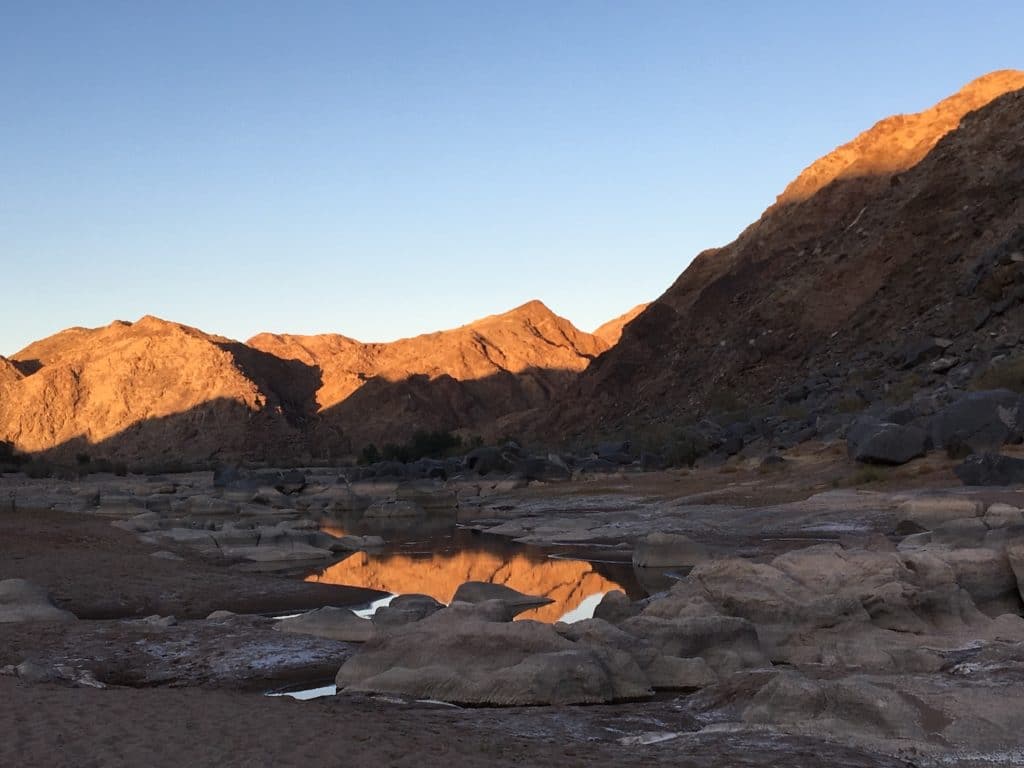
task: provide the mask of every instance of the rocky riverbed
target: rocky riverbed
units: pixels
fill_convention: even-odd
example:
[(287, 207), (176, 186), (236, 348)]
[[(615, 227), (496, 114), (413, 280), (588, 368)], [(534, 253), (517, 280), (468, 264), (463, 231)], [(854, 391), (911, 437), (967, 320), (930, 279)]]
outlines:
[[(504, 477), (341, 481), (330, 471), (247, 473), (216, 484), (210, 472), (157, 478), (98, 476), (68, 483), (4, 476), (0, 528), (0, 708), (13, 731), (0, 756), (4, 765), (179, 764), (190, 749), (196, 764), (326, 764), (340, 752), (393, 765), (453, 761), (455, 765), (611, 761), (625, 765), (1018, 765), (1022, 759), (1024, 644), (1020, 577), (1024, 581), (1024, 493), (1014, 488), (963, 488), (942, 460), (869, 478), (825, 448), (788, 455), (786, 467), (766, 470), (760, 463), (527, 485)], [(461, 540), (509, 541), (510, 550), (486, 549), (493, 562), (472, 558), (469, 544), (442, 566), (407, 569), (430, 553), (396, 546), (408, 530), (456, 530)], [(589, 611), (537, 613), (574, 590), (557, 591), (545, 579), (593, 584)], [(337, 682), (340, 695), (303, 702), (266, 698), (267, 691)], [(404, 594), (368, 619), (362, 609), (384, 594), (381, 590), (330, 583), (372, 571), (383, 591)], [(631, 570), (636, 579), (621, 591), (598, 559)], [(544, 574), (543, 562), (581, 564)], [(174, 759), (153, 746), (175, 740)], [(384, 583), (401, 561), (405, 580)]]

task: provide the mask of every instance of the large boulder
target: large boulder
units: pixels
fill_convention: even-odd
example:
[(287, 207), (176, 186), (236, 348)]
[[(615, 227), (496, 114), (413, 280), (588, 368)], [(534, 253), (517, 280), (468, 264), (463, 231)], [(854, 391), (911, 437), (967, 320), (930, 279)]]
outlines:
[(896, 465), (903, 464), (925, 455), (929, 442), (928, 433), (917, 427), (884, 422), (878, 422), (870, 425), (865, 424), (859, 425), (848, 433), (848, 450), (850, 457), (859, 462), (888, 465)]
[(933, 418), (931, 424), (932, 439), (936, 447), (945, 448), (967, 447), (976, 452), (995, 448), (1019, 438), (1024, 427), (1024, 411), (1022, 407), (1021, 396), (1008, 390), (991, 390), (970, 393), (939, 411)]
[(926, 740), (928, 734), (923, 723), (923, 711), (911, 698), (867, 680), (857, 678), (834, 680), (812, 680), (793, 670), (776, 674), (753, 698), (742, 714), (743, 723), (760, 725), (771, 725), (838, 738), (867, 734), (876, 737)]
[(656, 646), (599, 618), (592, 618), (569, 624), (559, 623), (555, 625), (556, 631), (576, 643), (604, 648), (612, 648), (631, 655), (644, 672), (654, 690), (680, 690), (700, 688), (716, 682), (718, 677), (705, 660), (699, 657), (685, 658), (663, 654)]
[(950, 521), (979, 516), (984, 508), (981, 503), (973, 499), (950, 495), (932, 495), (910, 499), (902, 503), (898, 509), (900, 523), (913, 523), (918, 529), (932, 530)]
[(431, 596), (419, 594), (405, 594), (396, 596), (389, 604), (378, 609), (372, 617), (372, 622), (376, 625), (382, 627), (391, 627), (403, 625), (421, 620), (446, 607)]
[(601, 703), (642, 698), (652, 694), (646, 677), (629, 653), (575, 643), (559, 635), (551, 626), (531, 621), (509, 622), (490, 622), (456, 611), (442, 610), (418, 622), (396, 628), (368, 643), (339, 669), (336, 680), (339, 690), (377, 693), (440, 700), (458, 704), (504, 706)]
[(553, 602), (550, 598), (525, 594), (504, 585), (478, 581), (470, 581), (462, 584), (458, 587), (453, 597), (452, 602), (480, 603), (494, 600), (499, 601), (517, 613), (533, 608), (549, 604)]
[(8, 579), (0, 581), (0, 623), (41, 622), (62, 622), (75, 621), (76, 617), (71, 612), (59, 609), (53, 605), (46, 590), (40, 586), (23, 579)]
[(955, 473), (966, 486), (1004, 486), (1024, 483), (1024, 460), (996, 453), (987, 453), (973, 454), (967, 457), (962, 464), (954, 468)]
[(274, 629), (287, 633), (311, 635), (346, 642), (360, 643), (369, 641), (376, 636), (377, 630), (372, 621), (360, 617), (347, 608), (327, 606), (292, 617), (282, 619), (275, 623)]

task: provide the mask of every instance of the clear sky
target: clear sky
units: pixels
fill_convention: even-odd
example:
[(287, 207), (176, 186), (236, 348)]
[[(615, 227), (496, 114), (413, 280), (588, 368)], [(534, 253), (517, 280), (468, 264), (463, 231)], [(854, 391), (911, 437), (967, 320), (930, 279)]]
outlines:
[(805, 165), (890, 113), (921, 110), (987, 71), (1020, 66), (1024, 4), (1016, 2), (777, 2), (535, 1), (197, 2), (0, 0), (0, 355), (72, 324), (94, 326), (151, 313), (243, 340), (256, 332), (338, 332), (372, 342), (453, 326), (538, 298), (586, 330), (664, 291), (700, 250), (731, 241)]

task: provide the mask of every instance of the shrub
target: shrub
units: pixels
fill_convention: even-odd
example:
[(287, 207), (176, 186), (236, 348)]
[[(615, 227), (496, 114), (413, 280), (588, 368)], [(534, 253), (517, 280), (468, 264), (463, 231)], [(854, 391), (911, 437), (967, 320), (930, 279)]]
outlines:
[(426, 431), (421, 430), (414, 432), (410, 440), (403, 444), (389, 443), (384, 445), (377, 460), (399, 461), (405, 463), (424, 458), (439, 459), (458, 454), (462, 447), (462, 440), (457, 434), (441, 431)]

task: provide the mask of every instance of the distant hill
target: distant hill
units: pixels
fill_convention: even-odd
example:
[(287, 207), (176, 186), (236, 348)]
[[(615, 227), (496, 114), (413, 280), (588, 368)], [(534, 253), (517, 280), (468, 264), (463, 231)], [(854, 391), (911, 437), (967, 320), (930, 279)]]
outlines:
[(8, 360), (0, 357), (0, 437), (26, 452), (84, 453), (136, 462), (194, 461), (242, 458), (272, 461), (335, 457), (360, 450), (366, 443), (403, 442), (416, 429), (500, 433), (503, 417), (545, 405), (609, 344), (580, 330), (536, 301), (455, 329), (384, 344), (365, 344), (340, 335), (299, 336), (260, 334), (246, 344), (150, 316), (133, 323), (118, 321), (97, 329), (72, 328), (29, 345)]

